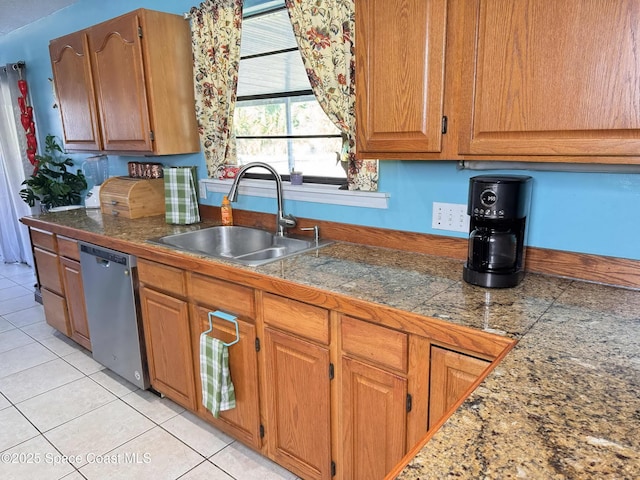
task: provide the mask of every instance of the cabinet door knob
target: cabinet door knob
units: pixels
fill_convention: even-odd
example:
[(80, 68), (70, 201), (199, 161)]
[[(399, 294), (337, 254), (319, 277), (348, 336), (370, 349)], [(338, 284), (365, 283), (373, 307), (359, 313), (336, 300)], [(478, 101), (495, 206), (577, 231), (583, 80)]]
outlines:
[(119, 211), (116, 210), (112, 210), (112, 215), (116, 216), (119, 215)]

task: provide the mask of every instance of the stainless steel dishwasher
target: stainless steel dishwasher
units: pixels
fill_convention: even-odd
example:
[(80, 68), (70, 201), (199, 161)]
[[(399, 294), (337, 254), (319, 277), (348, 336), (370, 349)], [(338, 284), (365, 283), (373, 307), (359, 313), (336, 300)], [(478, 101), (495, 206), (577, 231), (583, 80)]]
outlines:
[(136, 280), (136, 258), (128, 254), (79, 241), (80, 247), (80, 259), (87, 314), (91, 340), (93, 359), (142, 389), (149, 388), (149, 379), (141, 324), (138, 318), (139, 307), (135, 292)]

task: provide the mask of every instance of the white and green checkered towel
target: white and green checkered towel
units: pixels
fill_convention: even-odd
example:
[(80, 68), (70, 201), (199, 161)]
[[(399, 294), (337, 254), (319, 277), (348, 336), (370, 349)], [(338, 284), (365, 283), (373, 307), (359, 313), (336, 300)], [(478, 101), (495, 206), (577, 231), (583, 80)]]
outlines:
[(202, 387), (202, 398), (203, 406), (212, 412), (217, 419), (220, 411), (232, 409), (236, 406), (235, 392), (233, 384), (230, 377), (228, 347), (220, 340), (209, 336), (204, 332), (200, 338), (200, 371)]
[(196, 166), (190, 167), (164, 167), (165, 207), (165, 214), (166, 222), (172, 224), (190, 224), (200, 222), (196, 189)]

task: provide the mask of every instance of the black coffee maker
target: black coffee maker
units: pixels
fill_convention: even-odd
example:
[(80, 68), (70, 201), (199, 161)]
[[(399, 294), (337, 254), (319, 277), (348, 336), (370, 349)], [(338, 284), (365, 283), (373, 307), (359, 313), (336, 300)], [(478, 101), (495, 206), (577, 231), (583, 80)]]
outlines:
[(532, 179), (528, 176), (509, 175), (501, 176), (482, 175), (470, 178), (467, 212), (470, 216), (470, 229), (468, 249), (468, 258), (463, 269), (463, 278), (466, 282), (483, 287), (502, 288), (517, 286), (524, 276), (524, 255), (527, 221), (530, 204)]

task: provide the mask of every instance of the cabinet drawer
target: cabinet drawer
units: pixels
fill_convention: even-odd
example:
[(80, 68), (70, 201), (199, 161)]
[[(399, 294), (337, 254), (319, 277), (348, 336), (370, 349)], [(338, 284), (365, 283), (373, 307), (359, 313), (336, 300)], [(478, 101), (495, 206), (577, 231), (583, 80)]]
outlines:
[(71, 334), (70, 324), (66, 302), (65, 298), (50, 291), (46, 288), (42, 288), (41, 291), (46, 322), (51, 326), (68, 336)]
[(65, 257), (73, 259), (79, 261), (80, 257), (78, 244), (76, 240), (61, 236), (57, 236), (58, 251), (59, 255)]
[(325, 345), (329, 345), (329, 312), (325, 309), (304, 303), (270, 294), (264, 293), (263, 300), (264, 321), (268, 324), (295, 334), (318, 342)]
[(138, 277), (140, 282), (146, 285), (155, 287), (158, 289), (169, 292), (173, 295), (184, 297), (187, 295), (186, 288), (185, 274), (183, 270), (176, 268), (147, 261), (142, 259), (138, 259)]
[(345, 353), (403, 372), (407, 372), (408, 358), (408, 338), (407, 334), (343, 315), (341, 324), (342, 342), (342, 348)]
[(111, 197), (107, 197), (102, 199), (101, 204), (101, 212), (106, 215), (121, 216), (127, 218), (132, 218), (129, 206), (126, 199)]
[(63, 295), (62, 281), (60, 272), (59, 259), (57, 254), (38, 248), (34, 248), (34, 255), (37, 268), (38, 278), (41, 285), (58, 294)]
[(253, 289), (213, 278), (197, 274), (191, 274), (190, 281), (190, 293), (193, 300), (201, 305), (225, 311), (227, 313), (234, 314), (241, 317), (255, 319), (255, 302)]
[(31, 235), (31, 239), (33, 246), (37, 246), (53, 252), (57, 251), (56, 250), (56, 239), (54, 234), (49, 232), (44, 231), (31, 228), (30, 231)]

